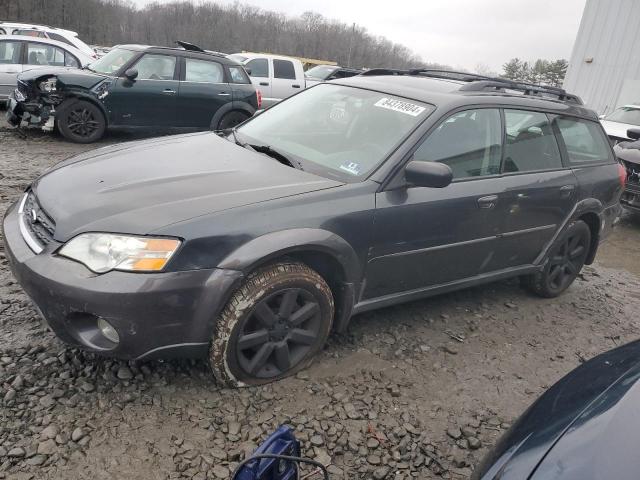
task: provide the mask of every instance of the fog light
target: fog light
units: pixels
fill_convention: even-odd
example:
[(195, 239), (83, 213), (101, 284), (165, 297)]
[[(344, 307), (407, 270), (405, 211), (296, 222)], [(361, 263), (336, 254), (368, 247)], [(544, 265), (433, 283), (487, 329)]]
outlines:
[(97, 325), (104, 337), (105, 337), (109, 340), (114, 343), (119, 343), (119, 337), (118, 333), (114, 327), (103, 318), (98, 318)]

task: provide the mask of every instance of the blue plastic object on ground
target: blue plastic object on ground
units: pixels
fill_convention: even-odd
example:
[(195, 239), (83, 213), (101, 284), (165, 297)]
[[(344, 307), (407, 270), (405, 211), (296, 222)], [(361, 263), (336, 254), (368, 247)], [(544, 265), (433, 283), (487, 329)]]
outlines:
[[(297, 462), (280, 458), (257, 458), (253, 460), (249, 459), (245, 464), (241, 466), (234, 476), (234, 480), (298, 480), (298, 466)], [(300, 444), (293, 434), (293, 430), (290, 426), (282, 425), (273, 433), (256, 449), (251, 458), (265, 454), (278, 455), (292, 457), (300, 457)]]

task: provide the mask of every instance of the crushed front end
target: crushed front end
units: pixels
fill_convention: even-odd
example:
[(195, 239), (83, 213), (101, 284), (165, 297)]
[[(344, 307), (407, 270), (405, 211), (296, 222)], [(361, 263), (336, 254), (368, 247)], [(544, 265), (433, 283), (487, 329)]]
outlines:
[(6, 115), (8, 123), (14, 126), (21, 126), (21, 125), (41, 127), (43, 131), (52, 131), (54, 127), (56, 107), (61, 104), (64, 99), (64, 95), (59, 90), (60, 86), (58, 80), (55, 76), (45, 76), (37, 79), (37, 82), (26, 82), (18, 79), (17, 87), (9, 99)]

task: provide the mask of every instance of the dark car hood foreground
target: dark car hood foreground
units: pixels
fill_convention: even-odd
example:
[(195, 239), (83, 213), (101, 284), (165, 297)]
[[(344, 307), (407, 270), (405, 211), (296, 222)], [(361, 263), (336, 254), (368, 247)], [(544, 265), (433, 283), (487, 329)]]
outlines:
[(70, 67), (39, 67), (34, 69), (24, 71), (18, 76), (18, 80), (24, 83), (30, 84), (41, 78), (55, 76), (64, 85), (68, 87), (80, 87), (89, 89), (101, 81), (108, 77), (104, 75), (93, 72), (87, 69), (81, 69)]
[(33, 188), (42, 207), (56, 221), (55, 240), (65, 241), (79, 233), (90, 231), (102, 231), (145, 234), (164, 226), (207, 214), (250, 204), (342, 185), (341, 183), (288, 167), (265, 155), (247, 150), (209, 132), (165, 137), (158, 139), (127, 143), (95, 150), (67, 160), (37, 180)]
[(529, 408), (500, 440), (494, 450), (474, 473), (473, 479), (492, 480), (591, 480), (614, 479), (618, 480), (637, 479), (640, 471), (640, 456), (637, 452), (640, 442), (640, 340), (598, 356), (574, 370), (553, 386)]

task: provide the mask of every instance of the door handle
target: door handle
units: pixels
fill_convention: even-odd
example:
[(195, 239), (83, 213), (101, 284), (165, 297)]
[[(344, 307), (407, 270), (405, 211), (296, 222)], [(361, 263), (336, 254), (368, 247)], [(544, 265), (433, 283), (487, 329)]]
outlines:
[(573, 193), (575, 190), (575, 185), (565, 185), (561, 187), (560, 186), (560, 190), (561, 198), (568, 198), (573, 195)]
[(269, 86), (269, 83), (267, 82), (260, 82), (259, 85), (262, 86)]
[(221, 92), (223, 93), (218, 93), (218, 96), (229, 96), (230, 94), (231, 93)]
[(295, 88), (300, 88), (300, 85), (298, 84), (293, 84), (292, 87)]
[(164, 89), (162, 93), (164, 94), (171, 95), (175, 95), (176, 93), (176, 91), (171, 89)]
[(479, 208), (484, 209), (490, 209), (495, 207), (498, 201), (498, 196), (496, 195), (488, 195), (490, 196), (485, 196), (478, 199), (477, 202)]

